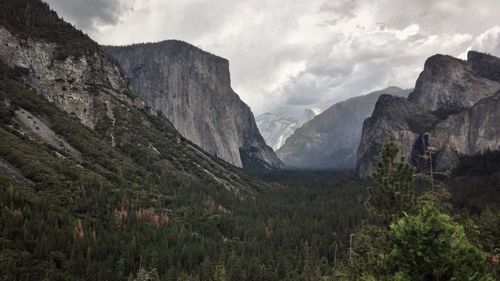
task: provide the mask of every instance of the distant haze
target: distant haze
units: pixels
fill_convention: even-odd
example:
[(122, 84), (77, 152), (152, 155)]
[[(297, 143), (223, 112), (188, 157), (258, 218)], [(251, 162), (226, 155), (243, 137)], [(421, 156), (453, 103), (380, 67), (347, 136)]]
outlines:
[(413, 86), (426, 58), (436, 53), (462, 56), (469, 48), (500, 56), (500, 0), (418, 0), (293, 0), (255, 0), (249, 1), (217, 0), (47, 0), (49, 4), (64, 18), (86, 32), (99, 43), (117, 45), (171, 39), (181, 39), (230, 60), (233, 87), (256, 115), (265, 112), (285, 113), (295, 115), (299, 114), (307, 107), (318, 107), (322, 109), (338, 101), (392, 85), (408, 88)]

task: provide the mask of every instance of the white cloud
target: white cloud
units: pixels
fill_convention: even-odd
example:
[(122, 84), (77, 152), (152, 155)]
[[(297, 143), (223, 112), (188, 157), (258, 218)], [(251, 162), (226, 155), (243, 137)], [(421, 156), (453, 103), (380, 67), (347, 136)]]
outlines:
[(443, 53), (458, 56), (470, 48), (499, 55), (500, 19), (498, 15), (500, 4), (499, 0), (418, 0), (258, 0), (246, 1), (224, 0), (48, 0), (58, 12), (84, 30), (102, 44), (124, 44), (178, 38), (228, 59), (230, 63), (233, 87), (256, 114), (266, 111), (302, 112), (304, 106), (325, 107), (337, 101), (391, 85), (412, 87), (427, 57), (437, 53)]
[(492, 54), (492, 55), (500, 57), (500, 26), (495, 26), (476, 37), (470, 47), (469, 50), (479, 51)]

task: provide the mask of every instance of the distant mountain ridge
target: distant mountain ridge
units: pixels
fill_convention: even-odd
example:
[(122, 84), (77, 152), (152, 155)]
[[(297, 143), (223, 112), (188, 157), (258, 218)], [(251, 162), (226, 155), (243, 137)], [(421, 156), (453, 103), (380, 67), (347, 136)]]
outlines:
[(229, 68), (229, 63), (226, 59), (213, 55), (182, 41), (168, 40), (157, 43), (137, 44), (120, 47), (103, 47), (104, 51), (118, 63), (129, 81), (131, 89), (153, 109), (165, 115), (181, 133), (185, 137), (201, 147), (206, 151), (236, 166), (248, 169), (270, 169), (282, 167), (282, 163), (276, 156), (271, 148), (267, 146), (258, 130), (252, 113), (250, 109), (231, 88)]
[(272, 147), (275, 151), (279, 149), (285, 142), (287, 138), (291, 136), (297, 129), (301, 127), (306, 123), (311, 120), (316, 116), (321, 113), (321, 110), (317, 108), (306, 108), (300, 118), (285, 117), (279, 114), (267, 113), (262, 114), (256, 117), (256, 122), (259, 129), (267, 144)]
[(277, 152), (278, 157), (289, 167), (308, 169), (354, 169), (356, 164), (356, 152), (360, 141), (363, 121), (372, 113), (379, 95), (387, 94), (406, 97), (410, 91), (395, 87), (388, 88), (365, 95), (356, 97), (335, 104), (295, 131), (293, 135), (288, 138), (285, 143)]
[(392, 140), (398, 147), (401, 155), (420, 170), (442, 171), (455, 167), (463, 156), (473, 156), (481, 152), (500, 150), (500, 88), (500, 58), (470, 50), (466, 61), (444, 55), (435, 55), (426, 60), (425, 66), (416, 83), (415, 89), (408, 98), (381, 96), (371, 117), (364, 122), (362, 138), (358, 151), (357, 173), (361, 177), (366, 178), (375, 170), (378, 160), (378, 152), (384, 141)]

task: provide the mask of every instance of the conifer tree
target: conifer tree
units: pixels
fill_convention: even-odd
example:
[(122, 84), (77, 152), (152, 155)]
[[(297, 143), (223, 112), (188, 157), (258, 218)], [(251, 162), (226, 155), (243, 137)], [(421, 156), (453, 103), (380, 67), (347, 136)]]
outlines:
[(373, 175), (373, 179), (375, 183), (374, 187), (369, 188), (369, 194), (365, 205), (368, 211), (374, 218), (379, 220), (387, 226), (394, 220), (402, 216), (404, 212), (410, 212), (414, 210), (416, 203), (414, 188), (412, 183), (415, 170), (402, 157), (398, 162), (397, 158), (399, 150), (395, 144), (391, 142), (385, 142), (380, 153), (380, 160), (377, 171)]

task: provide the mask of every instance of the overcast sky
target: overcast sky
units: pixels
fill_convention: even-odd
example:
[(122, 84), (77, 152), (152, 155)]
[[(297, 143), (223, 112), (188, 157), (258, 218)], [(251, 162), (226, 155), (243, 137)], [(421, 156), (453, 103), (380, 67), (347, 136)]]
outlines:
[(427, 57), (437, 53), (463, 57), (468, 49), (472, 49), (491, 53), (500, 56), (500, 0), (494, 0), (270, 0), (47, 0), (54, 10), (67, 20), (86, 32), (99, 43), (117, 45), (173, 39), (183, 40), (229, 60), (233, 87), (240, 96), (252, 109), (256, 115), (269, 111), (295, 114), (307, 107), (325, 107), (347, 98), (390, 86), (413, 87)]

